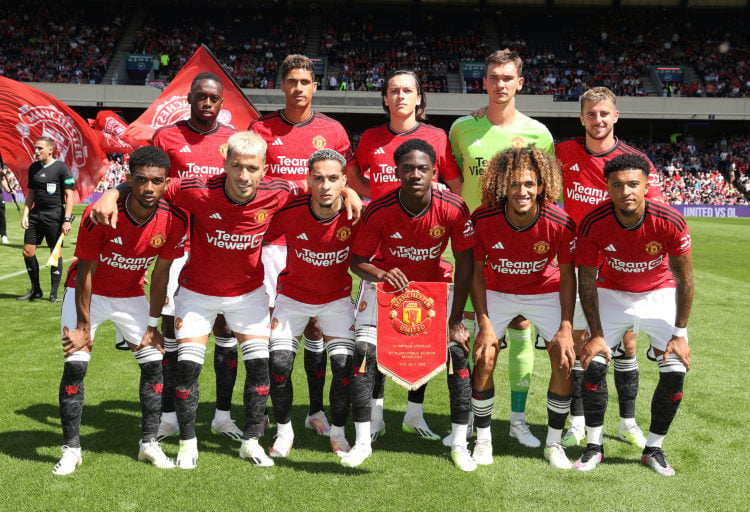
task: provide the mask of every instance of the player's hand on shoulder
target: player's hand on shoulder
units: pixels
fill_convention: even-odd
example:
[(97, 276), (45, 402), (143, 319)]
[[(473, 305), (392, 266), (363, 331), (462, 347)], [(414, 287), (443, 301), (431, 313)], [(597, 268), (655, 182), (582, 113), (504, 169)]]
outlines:
[(601, 336), (598, 336), (590, 338), (583, 343), (580, 352), (580, 362), (585, 371), (594, 357), (601, 354), (605, 356), (607, 363), (609, 363), (611, 358), (610, 351), (605, 339)]
[(106, 226), (111, 226), (112, 228), (116, 228), (117, 218), (118, 213), (117, 206), (117, 202), (119, 195), (118, 191), (113, 189), (106, 192), (95, 202), (89, 214), (89, 217), (94, 224), (102, 224)]
[(432, 184), (432, 188), (437, 191), (448, 191), (450, 190), (447, 186), (442, 183), (433, 180)]
[(344, 205), (347, 213), (347, 219), (354, 220), (353, 225), (355, 225), (359, 222), (364, 206), (362, 199), (357, 193), (357, 192), (350, 188), (344, 188), (342, 191), (342, 196), (344, 201)]
[(479, 119), (483, 118), (486, 114), (488, 107), (484, 106), (472, 112), (471, 115), (474, 119)]

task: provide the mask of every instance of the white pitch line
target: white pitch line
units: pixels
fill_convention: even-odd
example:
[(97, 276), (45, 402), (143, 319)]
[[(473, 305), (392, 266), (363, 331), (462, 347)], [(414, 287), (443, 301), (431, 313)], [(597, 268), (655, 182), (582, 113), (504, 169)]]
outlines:
[[(21, 270), (23, 271), (18, 271), (13, 273), (1, 276), (0, 277), (0, 281), (12, 278), (27, 273), (27, 270)], [(72, 258), (67, 260), (63, 260), (64, 264), (68, 262), (72, 261)], [(45, 267), (47, 266), (42, 266), (44, 267), (40, 267), (40, 270)]]

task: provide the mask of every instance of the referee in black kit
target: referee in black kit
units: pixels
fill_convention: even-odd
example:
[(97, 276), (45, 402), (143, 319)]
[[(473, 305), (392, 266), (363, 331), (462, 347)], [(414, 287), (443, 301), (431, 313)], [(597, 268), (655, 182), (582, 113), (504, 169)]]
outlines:
[[(36, 161), (29, 168), (28, 189), (20, 226), (25, 230), (23, 253), (25, 263), (31, 282), (31, 288), (28, 293), (18, 298), (20, 300), (33, 300), (43, 296), (39, 280), (39, 265), (35, 255), (36, 247), (45, 238), (49, 249), (53, 248), (62, 231), (66, 234), (70, 231), (72, 220), (74, 178), (65, 163), (53, 157), (56, 147), (52, 137), (42, 136), (35, 141), (34, 148)], [(50, 302), (58, 302), (57, 293), (61, 278), (62, 266), (62, 258), (60, 256), (57, 267), (50, 267), (51, 275), (51, 289), (49, 297)]]

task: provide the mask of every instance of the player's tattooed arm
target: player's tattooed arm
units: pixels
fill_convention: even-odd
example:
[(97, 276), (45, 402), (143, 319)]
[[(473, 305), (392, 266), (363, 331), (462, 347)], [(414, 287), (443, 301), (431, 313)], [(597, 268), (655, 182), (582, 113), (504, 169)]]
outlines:
[(455, 264), (454, 294), (452, 308), (450, 312), (449, 323), (449, 341), (453, 341), (461, 345), (465, 352), (469, 353), (469, 348), (468, 344), (470, 335), (463, 323), (463, 312), (470, 289), (472, 281), (473, 269), (473, 249), (468, 249), (463, 251), (454, 252)]
[(92, 346), (90, 327), (90, 309), (92, 290), (92, 282), (94, 273), (98, 264), (98, 260), (90, 260), (78, 259), (78, 273), (76, 277), (75, 300), (77, 319), (77, 323), (76, 328), (63, 337), (62, 342), (65, 358), (76, 352), (83, 349), (91, 350)]
[[(669, 257), (669, 264), (676, 282), (676, 309), (675, 328), (686, 328), (691, 311), (694, 294), (694, 285), (692, 263), (692, 258), (690, 253), (683, 255)], [(679, 336), (673, 335), (667, 346), (666, 350), (663, 355), (664, 362), (672, 352), (679, 358), (688, 370), (690, 369), (691, 350), (688, 344), (687, 335), (683, 336)]]
[(610, 358), (610, 352), (607, 344), (604, 338), (599, 313), (598, 294), (596, 284), (596, 268), (583, 266), (578, 266), (578, 290), (581, 304), (589, 325), (590, 338), (584, 342), (581, 349), (580, 358), (581, 364), (585, 370), (595, 355), (603, 354), (609, 363)]

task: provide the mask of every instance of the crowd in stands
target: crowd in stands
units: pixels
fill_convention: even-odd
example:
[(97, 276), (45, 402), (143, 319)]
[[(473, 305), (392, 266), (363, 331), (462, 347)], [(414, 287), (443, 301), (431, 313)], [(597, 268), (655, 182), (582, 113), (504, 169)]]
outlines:
[[(524, 94), (546, 94), (573, 101), (586, 87), (606, 85), (619, 96), (648, 95), (644, 78), (652, 65), (684, 66), (686, 81), (660, 84), (652, 94), (669, 96), (746, 97), (750, 94), (750, 37), (745, 10), (733, 16), (724, 11), (695, 11), (662, 8), (566, 10), (524, 8), (493, 12), (452, 8), (431, 8), (407, 5), (374, 9), (318, 7), (323, 25), (319, 45), (320, 56), (328, 57), (329, 68), (335, 73), (325, 78), (325, 86), (345, 90), (379, 90), (384, 76), (396, 68), (414, 69), (427, 92), (448, 92), (448, 75), (460, 72), (460, 62), (481, 62), (491, 48), (487, 43), (497, 37), (498, 45), (518, 50), (526, 62)], [(284, 5), (250, 7), (221, 1), (210, 10), (175, 9), (169, 2), (146, 8), (146, 21), (136, 29), (130, 53), (155, 55), (155, 69), (167, 82), (202, 42), (210, 48), (244, 88), (277, 88), (278, 62), (289, 53), (304, 52), (310, 25), (308, 7), (292, 9)], [(8, 4), (0, 13), (0, 74), (21, 81), (101, 83), (121, 38), (134, 5), (62, 0), (51, 9), (39, 0)], [(465, 92), (482, 93), (481, 80), (465, 81)], [(486, 18), (495, 19), (496, 35), (487, 29)]]
[(205, 16), (183, 13), (176, 15), (173, 9), (155, 9), (143, 26), (138, 29), (135, 39), (130, 49), (130, 53), (167, 56), (169, 63), (166, 69), (159, 63), (158, 73), (170, 80), (201, 44), (206, 44), (243, 88), (276, 88), (278, 65), (287, 54), (304, 52), (308, 24), (305, 16), (294, 16), (282, 8), (234, 8), (219, 14), (212, 13)]
[(4, 2), (0, 15), (0, 75), (19, 81), (32, 82), (76, 83), (88, 84), (101, 83), (117, 45), (121, 39), (126, 22), (127, 4), (119, 3), (115, 4), (102, 2), (84, 3), (74, 0), (61, 0), (52, 4), (38, 0), (21, 2)]
[(110, 154), (108, 155), (110, 166), (97, 185), (94, 192), (103, 192), (115, 187), (126, 180), (126, 176), (129, 172), (128, 164), (125, 156), (121, 154)]
[(490, 50), (480, 33), (476, 31), (476, 17), (455, 12), (447, 15), (415, 9), (385, 10), (377, 12), (347, 9), (325, 17), (319, 48), (321, 55), (328, 57), (329, 67), (340, 68), (338, 76), (327, 84), (330, 88), (335, 84), (342, 90), (381, 90), (385, 76), (395, 69), (409, 69), (418, 74), (425, 92), (448, 92), (447, 73), (457, 73), (460, 60), (482, 60)]
[(655, 165), (661, 176), (662, 190), (668, 202), (674, 204), (750, 204), (750, 183), (748, 173), (748, 162), (750, 162), (750, 135), (736, 135), (728, 139), (724, 136), (718, 141), (707, 144), (699, 150), (691, 136), (679, 141), (668, 143), (646, 144), (642, 146)]

